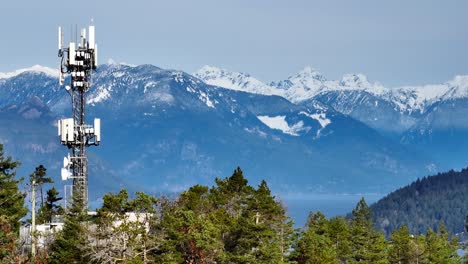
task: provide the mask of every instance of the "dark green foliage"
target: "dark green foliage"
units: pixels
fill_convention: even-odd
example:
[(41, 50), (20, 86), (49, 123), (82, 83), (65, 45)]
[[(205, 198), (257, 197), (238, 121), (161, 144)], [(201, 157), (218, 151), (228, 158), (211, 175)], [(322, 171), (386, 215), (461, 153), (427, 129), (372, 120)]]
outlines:
[(20, 224), (20, 219), (26, 215), (27, 209), (24, 205), (25, 194), (19, 191), (18, 185), (23, 179), (17, 180), (15, 170), (20, 163), (17, 161), (13, 161), (11, 157), (4, 157), (3, 145), (0, 144), (0, 262), (2, 262), (13, 255), (15, 247), (16, 247), (15, 242), (18, 236)]
[(388, 242), (382, 233), (375, 230), (372, 224), (371, 212), (364, 199), (361, 199), (354, 210), (352, 216), (348, 219), (338, 217), (328, 220), (319, 212), (310, 214), (305, 228), (297, 234), (298, 238), (293, 245), (293, 250), (291, 254), (291, 260), (295, 263), (367, 263), (372, 264), (376, 263), (407, 264), (413, 263), (428, 264), (445, 264), (457, 263), (461, 259), (455, 254), (458, 247), (456, 239), (451, 239), (444, 225), (440, 225), (437, 234), (430, 229), (426, 235), (413, 236), (404, 225), (392, 233)]
[(358, 203), (352, 213), (351, 224), (351, 241), (352, 255), (350, 263), (387, 263), (386, 248), (386, 243), (385, 238), (374, 230), (372, 223), (371, 212), (363, 197)]
[(340, 263), (346, 263), (347, 260), (351, 258), (352, 253), (351, 242), (351, 233), (349, 224), (347, 220), (343, 217), (337, 217), (329, 219), (329, 226), (328, 230), (330, 239), (332, 243), (333, 248), (335, 249), (337, 258)]
[(50, 246), (49, 263), (57, 264), (66, 263), (89, 263), (89, 258), (84, 250), (87, 240), (88, 229), (87, 228), (87, 211), (83, 210), (84, 207), (83, 200), (80, 196), (80, 192), (77, 192), (73, 197), (72, 205), (65, 215), (64, 220), (64, 226), (62, 231), (58, 233), (54, 241)]
[(53, 219), (54, 216), (64, 214), (64, 210), (60, 204), (56, 203), (63, 199), (61, 198), (63, 197), (59, 197), (59, 192), (54, 188), (56, 187), (52, 187), (51, 189), (47, 191), (46, 195), (46, 199), (45, 203), (39, 210), (37, 217), (39, 223), (51, 223)]
[(456, 239), (450, 239), (449, 234), (444, 224), (440, 224), (436, 233), (430, 229), (429, 230), (426, 235), (426, 254), (428, 263), (447, 264), (457, 263), (459, 259), (455, 251), (456, 251), (458, 247), (458, 243)]
[[(413, 236), (407, 227), (403, 226), (391, 233), (388, 242), (383, 233), (374, 229), (372, 214), (364, 199), (360, 200), (349, 219), (338, 217), (327, 219), (321, 212), (311, 213), (304, 229), (295, 232), (283, 206), (273, 196), (266, 182), (262, 181), (257, 188), (250, 186), (241, 169), (237, 168), (231, 176), (223, 179), (216, 179), (216, 185), (211, 187), (196, 185), (181, 193), (177, 199), (170, 200), (163, 197), (159, 199), (138, 191), (133, 199), (125, 189), (116, 194), (106, 194), (103, 198), (103, 204), (94, 217), (89, 217), (78, 194), (74, 196), (72, 206), (65, 215), (64, 229), (58, 233), (49, 248), (44, 250), (48, 263), (190, 263), (194, 264), (217, 263), (310, 263), (325, 264), (358, 263), (379, 264), (396, 263), (451, 264), (459, 263), (460, 259), (456, 254), (457, 240), (451, 238), (445, 225), (439, 225), (436, 232), (429, 230), (426, 235)], [(0, 233), (2, 237), (2, 262), (12, 262), (15, 258), (17, 236), (8, 215), (0, 215)], [(61, 199), (53, 187), (47, 193), (47, 199), (39, 214), (40, 218), (50, 222), (53, 214), (59, 214), (62, 209), (55, 203)], [(18, 192), (17, 181), (7, 181), (3, 178), (4, 186), (16, 187), (11, 190)], [(3, 158), (3, 166), (13, 170), (17, 164), (6, 163)], [(16, 211), (24, 215), (24, 207), (20, 206)], [(15, 175), (6, 169), (1, 175)]]
[(336, 244), (333, 243), (329, 222), (321, 212), (317, 212), (309, 215), (306, 227), (300, 235), (298, 242), (294, 246), (294, 254), (291, 258), (300, 264), (304, 263), (331, 263), (338, 263), (337, 249)]
[(252, 188), (244, 177), (241, 169), (237, 168), (231, 177), (223, 179), (216, 179), (216, 186), (210, 188), (197, 185), (182, 193), (178, 200), (172, 203), (164, 210), (159, 231), (165, 235), (159, 262), (191, 263), (284, 263), (289, 250), (292, 233), (292, 224), (286, 214), (284, 209), (271, 194), (266, 182), (262, 182), (257, 189)]
[(411, 253), (411, 239), (409, 230), (406, 226), (402, 226), (401, 228), (393, 232), (390, 237), (389, 258), (390, 262), (393, 263), (409, 264), (413, 263)]
[(35, 182), (35, 183), (38, 188), (40, 197), (41, 205), (41, 207), (44, 207), (43, 185), (47, 183), (53, 183), (53, 182), (52, 178), (48, 177), (46, 177), (46, 173), (47, 169), (42, 165), (39, 165), (39, 166), (35, 168), (35, 170), (30, 176), (30, 182), (31, 184), (34, 178)]
[(440, 222), (444, 222), (451, 233), (461, 233), (464, 229), (464, 220), (468, 211), (468, 169), (464, 169), (460, 172), (452, 171), (441, 173), (435, 176), (419, 179), (411, 184), (388, 195), (372, 206), (372, 210), (375, 221), (375, 226), (383, 231), (388, 236), (392, 231), (397, 229), (403, 225), (407, 226), (410, 232), (415, 235), (424, 233), (429, 229), (436, 229)]

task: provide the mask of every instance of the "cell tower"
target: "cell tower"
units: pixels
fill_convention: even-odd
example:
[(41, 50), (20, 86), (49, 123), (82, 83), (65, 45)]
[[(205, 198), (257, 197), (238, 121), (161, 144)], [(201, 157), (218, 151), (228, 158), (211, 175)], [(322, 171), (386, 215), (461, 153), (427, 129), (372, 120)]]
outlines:
[(88, 37), (85, 27), (81, 31), (80, 43), (70, 42), (68, 47), (63, 47), (63, 38), (61, 26), (58, 30), (58, 56), (61, 58), (59, 82), (62, 87), (64, 85), (66, 76), (70, 76), (66, 81), (70, 83), (64, 87), (71, 97), (72, 109), (72, 117), (58, 120), (58, 133), (61, 143), (69, 148), (72, 151), (64, 159), (61, 171), (61, 176), (63, 181), (73, 179), (72, 196), (80, 194), (84, 208), (87, 208), (88, 202), (88, 181), (87, 160), (86, 147), (93, 145), (99, 145), (101, 139), (100, 128), (100, 119), (94, 119), (94, 126), (86, 124), (85, 119), (86, 93), (89, 91), (91, 84), (91, 74), (96, 69), (98, 52), (95, 40), (95, 27), (91, 24), (88, 31)]

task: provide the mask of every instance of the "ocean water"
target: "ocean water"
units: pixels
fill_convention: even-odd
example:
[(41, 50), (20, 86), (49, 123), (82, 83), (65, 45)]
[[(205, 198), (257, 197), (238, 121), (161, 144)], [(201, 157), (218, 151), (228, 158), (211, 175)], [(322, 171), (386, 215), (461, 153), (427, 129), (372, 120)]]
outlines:
[(319, 211), (325, 214), (328, 219), (335, 216), (345, 215), (352, 212), (356, 205), (363, 196), (368, 205), (370, 205), (385, 196), (385, 194), (371, 193), (369, 194), (292, 194), (283, 196), (278, 198), (286, 208), (289, 215), (293, 219), (295, 227), (303, 227), (307, 220), (307, 218), (310, 212), (315, 212)]

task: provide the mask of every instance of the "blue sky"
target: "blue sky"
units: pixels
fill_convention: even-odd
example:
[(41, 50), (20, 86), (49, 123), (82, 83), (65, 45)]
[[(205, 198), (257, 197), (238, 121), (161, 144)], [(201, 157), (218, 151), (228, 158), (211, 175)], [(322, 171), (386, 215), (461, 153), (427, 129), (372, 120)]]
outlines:
[(263, 81), (274, 81), (283, 79), (308, 65), (317, 69), (330, 79), (340, 78), (344, 73), (364, 73), (372, 81), (378, 81), (388, 86), (445, 82), (458, 74), (468, 74), (468, 1), (413, 1), (343, 0), (303, 1), (229, 0), (113, 1), (101, 0), (97, 1), (17, 0), (2, 3), (0, 19), (3, 37), (0, 43), (0, 71), (9, 71), (38, 64), (53, 67), (58, 64), (57, 51), (57, 27), (62, 24), (67, 34), (74, 25), (86, 26), (93, 17), (100, 50), (100, 63), (106, 62), (111, 58), (118, 62), (137, 64), (149, 63), (165, 68), (180, 69), (190, 73), (206, 64), (249, 73)]

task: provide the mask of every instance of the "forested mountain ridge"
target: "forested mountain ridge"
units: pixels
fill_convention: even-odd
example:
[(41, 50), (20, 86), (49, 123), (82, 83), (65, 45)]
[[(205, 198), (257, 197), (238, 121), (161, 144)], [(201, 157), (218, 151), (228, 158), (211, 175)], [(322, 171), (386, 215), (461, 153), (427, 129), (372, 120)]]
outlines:
[(425, 177), (414, 182), (389, 194), (379, 201), (371, 206), (372, 212), (376, 227), (380, 229), (387, 235), (393, 230), (397, 229), (402, 225), (406, 225), (412, 234), (418, 234), (425, 232), (428, 228), (435, 230), (441, 222), (445, 223), (447, 229), (453, 233), (459, 233), (464, 231), (465, 218), (468, 213), (468, 167), (458, 172), (453, 170), (433, 176)]
[[(213, 178), (229, 173), (234, 166), (239, 165), (252, 175), (252, 181), (259, 183), (265, 177), (273, 191), (280, 193), (301, 192), (357, 193), (366, 192), (386, 193), (438, 168), (437, 162), (425, 154), (406, 147), (386, 137), (359, 121), (342, 114), (319, 102), (310, 102), (307, 106), (294, 104), (282, 97), (243, 92), (209, 85), (195, 77), (180, 71), (164, 69), (151, 65), (132, 66), (119, 64), (105, 64), (99, 66), (93, 76), (93, 85), (87, 96), (87, 119), (89, 123), (95, 116), (101, 118), (103, 139), (99, 148), (90, 148), (89, 154), (94, 156), (89, 159), (90, 201), (96, 207), (102, 194), (110, 191), (115, 192), (125, 185), (130, 191), (141, 190), (152, 193), (177, 193), (195, 184), (208, 184)], [(0, 142), (5, 144), (6, 150), (23, 161), (19, 173), (26, 174), (38, 164), (44, 164), (58, 183), (62, 158), (68, 154), (57, 139), (56, 120), (70, 115), (70, 97), (60, 85), (53, 71), (35, 67), (32, 71), (25, 70), (18, 74), (7, 74), (8, 78), (0, 79), (0, 89), (2, 93), (0, 100)], [(110, 188), (108, 183), (116, 183)]]

